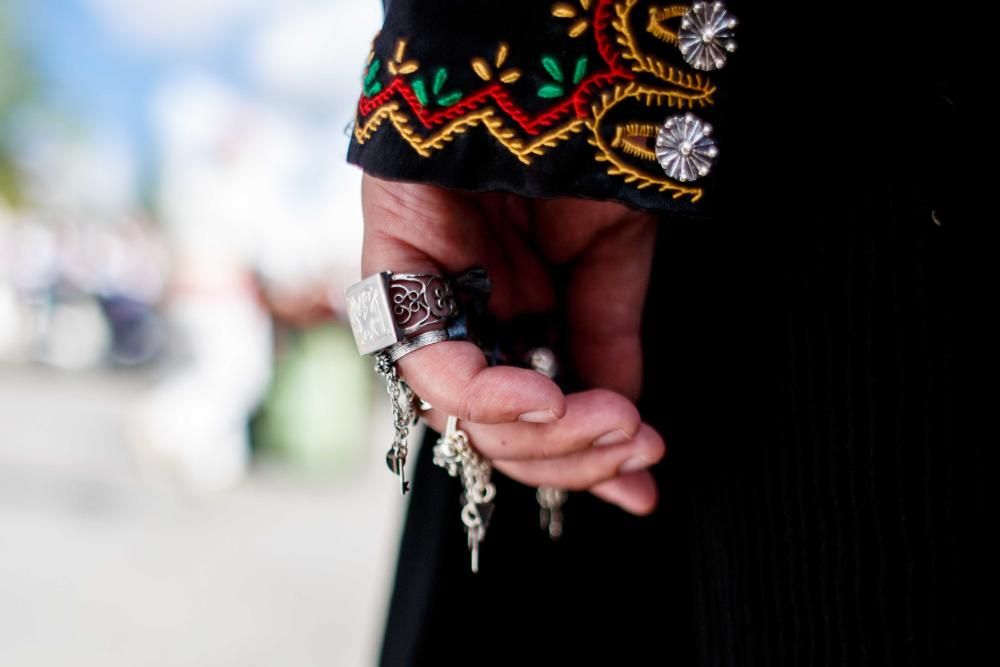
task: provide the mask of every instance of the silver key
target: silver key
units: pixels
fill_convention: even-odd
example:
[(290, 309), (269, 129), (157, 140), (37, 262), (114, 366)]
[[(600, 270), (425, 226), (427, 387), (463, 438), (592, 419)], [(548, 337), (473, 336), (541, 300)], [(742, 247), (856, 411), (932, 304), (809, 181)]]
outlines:
[(457, 417), (449, 416), (445, 430), (437, 442), (433, 450), (433, 463), (445, 469), (450, 476), (459, 477), (462, 483), (464, 503), (461, 514), (462, 521), (466, 528), (471, 560), (471, 569), (476, 574), (479, 569), (479, 547), (485, 536), (486, 527), (480, 508), (491, 509), (496, 490), (490, 479), (492, 469), (490, 463), (482, 457), (470, 446), (467, 433), (457, 428)]
[(548, 532), (551, 539), (556, 540), (563, 534), (563, 516), (562, 507), (567, 498), (568, 494), (566, 490), (552, 487), (539, 487), (536, 493), (536, 499), (539, 505), (540, 525), (541, 529)]

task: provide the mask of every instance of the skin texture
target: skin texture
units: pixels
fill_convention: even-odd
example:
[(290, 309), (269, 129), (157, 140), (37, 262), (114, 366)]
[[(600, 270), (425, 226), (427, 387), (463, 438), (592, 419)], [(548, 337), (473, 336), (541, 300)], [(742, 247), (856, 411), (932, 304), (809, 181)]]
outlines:
[[(435, 407), (422, 415), (435, 430), (443, 431), (448, 413), (457, 415), (473, 446), (492, 461), (495, 468), (523, 484), (585, 490), (634, 514), (650, 514), (657, 504), (657, 488), (647, 468), (660, 460), (666, 451), (662, 438), (641, 419), (635, 404), (641, 390), (642, 370), (640, 331), (642, 309), (649, 281), (656, 228), (655, 217), (613, 202), (568, 198), (532, 199), (505, 193), (471, 193), (424, 184), (382, 180), (365, 172), (361, 183), (365, 230), (362, 263), (363, 276), (384, 270), (403, 272), (455, 273), (475, 265), (486, 268), (494, 284), (488, 309), (502, 321), (518, 314), (551, 311), (560, 303), (569, 319), (571, 360), (588, 390), (564, 395), (555, 383), (534, 370), (505, 366), (488, 367), (484, 356), (475, 344), (463, 341), (438, 342), (411, 353), (398, 362), (399, 371), (418, 395)], [(566, 292), (557, 295), (550, 272), (558, 264), (572, 267)]]

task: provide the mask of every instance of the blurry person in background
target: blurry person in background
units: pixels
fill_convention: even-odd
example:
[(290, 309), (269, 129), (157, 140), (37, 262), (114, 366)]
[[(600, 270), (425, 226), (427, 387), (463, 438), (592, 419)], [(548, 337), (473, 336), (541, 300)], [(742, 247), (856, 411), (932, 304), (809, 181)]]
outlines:
[(211, 491), (228, 487), (243, 478), (250, 463), (249, 417), (264, 396), (272, 374), (272, 334), (270, 317), (259, 293), (254, 264), (260, 231), (257, 225), (261, 191), (247, 181), (254, 175), (260, 133), (251, 112), (237, 100), (204, 84), (194, 83), (196, 95), (182, 85), (169, 91), (161, 101), (159, 120), (165, 148), (159, 206), (175, 261), (166, 312), (179, 350), (169, 375), (144, 399), (136, 415), (134, 437), (140, 461), (159, 459), (197, 489)]

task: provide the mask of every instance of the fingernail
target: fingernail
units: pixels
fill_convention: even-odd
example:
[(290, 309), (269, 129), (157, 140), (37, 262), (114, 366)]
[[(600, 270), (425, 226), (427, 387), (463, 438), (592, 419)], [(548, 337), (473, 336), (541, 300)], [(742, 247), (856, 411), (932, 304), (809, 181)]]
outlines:
[(647, 459), (641, 456), (635, 456), (625, 461), (620, 467), (618, 472), (623, 473), (627, 473), (634, 472), (648, 468), (652, 463)]
[(595, 440), (592, 444), (596, 447), (609, 446), (624, 443), (632, 438), (621, 429), (617, 429), (617, 430), (607, 433)]
[(557, 417), (552, 409), (547, 409), (543, 410), (533, 411), (521, 414), (518, 418), (518, 421), (534, 423), (551, 423), (557, 421)]

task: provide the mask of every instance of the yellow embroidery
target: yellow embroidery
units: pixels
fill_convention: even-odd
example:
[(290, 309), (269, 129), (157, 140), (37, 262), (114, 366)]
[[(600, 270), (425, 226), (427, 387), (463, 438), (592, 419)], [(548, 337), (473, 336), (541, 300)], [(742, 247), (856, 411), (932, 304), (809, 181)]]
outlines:
[(530, 160), (525, 159), (528, 154), (542, 155), (547, 147), (554, 147), (560, 142), (568, 138), (572, 134), (578, 133), (583, 130), (587, 122), (583, 119), (576, 119), (559, 128), (555, 129), (533, 141), (525, 150), (517, 155), (526, 164), (530, 164)]
[[(559, 18), (572, 18), (577, 19), (570, 26), (567, 32), (570, 37), (575, 38), (584, 33), (588, 27), (589, 23), (587, 18), (576, 18), (580, 15), (576, 7), (569, 3), (563, 2), (559, 2), (552, 5), (551, 10), (552, 15)], [(589, 11), (590, 0), (579, 0), (582, 8), (582, 13), (585, 14)]]
[(576, 16), (576, 8), (569, 4), (560, 2), (553, 5), (551, 9), (551, 12), (553, 16), (561, 18), (571, 18)]
[[(469, 61), (474, 72), (484, 81), (490, 81), (493, 75), (493, 71), (488, 62), (483, 57), (474, 57)], [(499, 80), (505, 83), (512, 83), (516, 81), (520, 78), (521, 74), (520, 70), (516, 68), (508, 68), (501, 71), (498, 76)], [(509, 45), (504, 42), (500, 42), (494, 60), (494, 65), (499, 70), (505, 60), (509, 50)]]
[(506, 59), (506, 57), (509, 51), (509, 45), (505, 42), (500, 42), (498, 46), (495, 63), (496, 67), (498, 68), (502, 66)]
[(593, 120), (588, 121), (588, 126), (592, 131), (592, 135), (587, 142), (599, 149), (594, 158), (600, 162), (608, 162), (607, 174), (623, 176), (626, 183), (636, 183), (639, 189), (655, 186), (662, 192), (672, 191), (674, 200), (686, 195), (691, 197), (692, 203), (697, 201), (704, 195), (701, 188), (686, 186), (665, 178), (651, 176), (637, 169), (620, 158), (615, 153), (603, 138), (601, 132), (601, 123), (608, 112), (623, 100), (631, 98), (640, 98), (649, 91), (639, 84), (632, 82), (624, 87), (616, 85), (611, 93), (602, 93), (599, 102), (592, 105)]
[(395, 112), (399, 107), (399, 102), (388, 102), (371, 114), (364, 124), (360, 125), (355, 125), (354, 132), (355, 136), (359, 143), (364, 143), (372, 136), (385, 119)]
[(492, 73), (489, 65), (486, 60), (480, 57), (476, 57), (471, 59), (471, 65), (476, 74), (484, 81), (489, 81), (492, 77)]
[[(626, 0), (622, 2), (616, 2), (614, 8), (618, 18), (612, 21), (612, 26), (618, 34), (616, 40), (623, 48), (621, 53), (623, 58), (632, 61), (631, 68), (636, 73), (646, 72), (679, 88), (685, 89), (690, 92), (672, 91), (666, 95), (669, 106), (675, 106), (670, 99), (684, 100), (690, 108), (696, 103), (703, 106), (712, 103), (716, 88), (708, 78), (697, 73), (692, 74), (670, 65), (652, 56), (644, 54), (636, 45), (635, 38), (629, 25), (630, 12), (638, 0)], [(674, 11), (677, 7), (669, 7), (658, 11), (665, 13)]]
[[(575, 135), (588, 130), (587, 142), (595, 148), (595, 160), (606, 165), (606, 172), (642, 189), (651, 188), (670, 193), (674, 199), (687, 196), (693, 203), (703, 198), (703, 188), (667, 179), (657, 163), (651, 142), (661, 125), (644, 120), (624, 121), (619, 111), (634, 103), (680, 110), (713, 104), (716, 87), (706, 75), (674, 66), (640, 50), (631, 15), (639, 0), (579, 0), (575, 3), (557, 2), (550, 7), (553, 17), (572, 20), (568, 33), (573, 38), (583, 33), (593, 22), (595, 41), (604, 66), (586, 67), (586, 55), (579, 56), (572, 81), (549, 108), (533, 115), (523, 110), (499, 83), (513, 83), (521, 77), (520, 69), (503, 66), (509, 57), (509, 44), (500, 41), (492, 57), (472, 56), (469, 61), (472, 71), (485, 85), (448, 104), (455, 107), (431, 112), (422, 77), (405, 79), (397, 76), (379, 93), (364, 98), (358, 111), (369, 114), (363, 124), (356, 124), (354, 132), (359, 144), (367, 141), (387, 119), (405, 141), (422, 157), (428, 157), (477, 125), (482, 125), (503, 147), (525, 165)], [(671, 5), (649, 8), (646, 32), (661, 42), (677, 47), (677, 31), (666, 23), (682, 15), (687, 6)], [(386, 68), (396, 76), (418, 70), (419, 62), (406, 58), (406, 39), (399, 38)], [(555, 68), (563, 80), (562, 67), (552, 56), (543, 56), (542, 62), (551, 77)], [(415, 112), (416, 118), (403, 110), (405, 104)], [(443, 68), (439, 68), (438, 77), (443, 79)], [(380, 81), (373, 91), (382, 90)], [(496, 103), (484, 106), (491, 99)]]
[(679, 41), (677, 32), (664, 24), (664, 21), (682, 16), (690, 7), (683, 5), (676, 5), (661, 8), (649, 7), (649, 20), (646, 29), (649, 33), (669, 44), (677, 45)]
[(373, 60), (375, 56), (375, 44), (377, 39), (381, 32), (381, 30), (377, 30), (370, 43), (370, 47), (366, 62), (369, 66)]
[(408, 74), (417, 71), (419, 67), (418, 61), (414, 60), (403, 60), (405, 56), (406, 39), (401, 38), (397, 40), (393, 58), (388, 64), (389, 72), (394, 75)]
[(655, 150), (648, 148), (648, 139), (656, 136), (659, 126), (652, 123), (642, 123), (634, 122), (632, 123), (620, 124), (615, 127), (615, 135), (611, 142), (612, 147), (618, 148), (627, 154), (647, 160), (656, 160)]
[(354, 133), (359, 143), (363, 143), (370, 138), (387, 117), (407, 142), (421, 157), (431, 157), (432, 151), (443, 148), (445, 144), (475, 125), (482, 123), (495, 138), (526, 166), (532, 163), (531, 155), (542, 155), (547, 148), (553, 147), (570, 136), (583, 130), (586, 125), (585, 119), (575, 119), (538, 137), (526, 146), (516, 132), (506, 127), (494, 108), (488, 107), (455, 119), (430, 136), (422, 137), (411, 128), (409, 116), (399, 110), (399, 103), (391, 102), (382, 106), (362, 125), (355, 127)]

